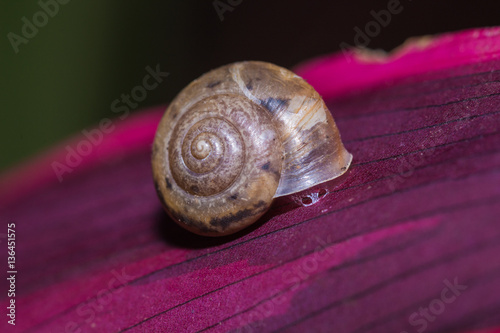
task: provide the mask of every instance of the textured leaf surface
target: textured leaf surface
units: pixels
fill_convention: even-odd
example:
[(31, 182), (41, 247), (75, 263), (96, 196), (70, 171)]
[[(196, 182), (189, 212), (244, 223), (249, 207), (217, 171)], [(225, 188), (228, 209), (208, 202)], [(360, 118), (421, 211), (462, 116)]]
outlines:
[[(37, 332), (85, 332), (204, 331), (211, 332), (240, 331), (335, 332), (414, 332), (426, 325), (426, 332), (488, 332), (500, 326), (500, 222), (500, 30), (483, 29), (438, 37), (423, 44), (417, 41), (385, 59), (336, 55), (305, 64), (297, 71), (324, 95), (336, 121), (347, 149), (354, 154), (353, 166), (343, 181), (324, 185), (329, 193), (313, 206), (298, 207), (286, 200), (278, 200), (258, 225), (227, 239), (209, 239), (193, 235), (177, 227), (164, 213), (155, 193), (150, 168), (150, 147), (156, 127), (164, 108), (151, 109), (123, 122), (116, 120), (117, 129), (59, 184), (49, 163), (65, 158), (64, 146), (78, 144), (80, 137), (3, 176), (0, 194), (2, 222), (16, 222), (18, 275), (16, 301), (18, 306), (16, 329)], [(444, 288), (455, 280), (467, 287), (449, 304), (441, 301)], [(431, 306), (433, 320), (422, 321), (421, 309)], [(3, 318), (0, 328), (3, 332), (12, 329)], [(2, 293), (2, 309), (6, 307), (6, 294)]]

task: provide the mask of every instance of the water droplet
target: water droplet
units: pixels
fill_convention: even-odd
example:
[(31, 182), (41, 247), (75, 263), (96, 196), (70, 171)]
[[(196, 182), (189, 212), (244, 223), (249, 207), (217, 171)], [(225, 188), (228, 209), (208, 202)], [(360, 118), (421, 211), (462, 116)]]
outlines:
[(302, 192), (297, 194), (293, 196), (294, 201), (298, 204), (305, 207), (313, 205), (320, 201), (320, 200), (328, 194), (327, 190), (323, 188), (319, 189), (318, 189)]

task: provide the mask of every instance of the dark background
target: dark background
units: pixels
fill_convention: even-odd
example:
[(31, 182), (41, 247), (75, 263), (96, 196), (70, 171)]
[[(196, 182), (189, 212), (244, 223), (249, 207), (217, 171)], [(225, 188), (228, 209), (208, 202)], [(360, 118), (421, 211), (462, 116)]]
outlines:
[[(211, 68), (239, 60), (265, 60), (290, 68), (305, 60), (339, 50), (340, 42), (354, 45), (355, 27), (364, 28), (373, 18), (369, 11), (386, 9), (389, 1), (310, 1), (219, 0), (232, 7), (232, 11), (225, 11), (221, 22), (213, 1), (191, 0), (162, 1), (74, 0), (59, 6), (59, 12), (48, 20), (26, 44), (20, 44), (17, 55), (7, 37), (10, 31), (22, 37), (23, 16), (31, 22), (34, 14), (42, 9), (37, 1), (1, 1), (0, 86), (1, 90), (0, 137), (0, 171), (64, 139), (98, 123), (100, 119), (114, 117), (110, 107), (111, 102), (141, 83), (146, 74), (145, 67), (160, 65), (161, 70), (171, 73), (158, 88), (148, 93), (147, 98), (140, 103), (136, 111), (149, 106), (168, 103), (185, 85)], [(401, 0), (402, 12), (392, 16), (390, 24), (371, 39), (368, 48), (391, 50), (410, 37), (500, 24), (500, 4), (499, 0), (483, 1), (471, 1)]]

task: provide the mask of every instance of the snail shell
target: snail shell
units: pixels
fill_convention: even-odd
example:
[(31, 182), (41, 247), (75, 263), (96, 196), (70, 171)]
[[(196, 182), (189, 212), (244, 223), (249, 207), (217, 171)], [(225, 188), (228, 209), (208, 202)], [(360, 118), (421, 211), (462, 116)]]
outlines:
[(197, 234), (211, 236), (227, 235), (241, 230), (255, 221), (267, 211), (274, 198), (291, 194), (338, 177), (346, 171), (353, 157), (344, 147), (334, 121), (324, 102), (317, 92), (301, 78), (288, 70), (269, 63), (249, 61), (230, 64), (208, 72), (190, 84), (178, 94), (166, 111), (159, 125), (154, 142), (152, 160), (153, 174), (158, 194), (166, 210), (179, 225)]

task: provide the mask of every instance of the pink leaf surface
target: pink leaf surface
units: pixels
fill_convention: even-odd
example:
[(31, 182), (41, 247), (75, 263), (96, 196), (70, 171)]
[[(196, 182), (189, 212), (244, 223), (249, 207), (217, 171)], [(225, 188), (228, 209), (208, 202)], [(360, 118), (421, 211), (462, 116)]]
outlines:
[[(500, 231), (498, 219), (500, 206), (500, 29), (491, 27), (412, 41), (387, 57), (337, 53), (299, 66), (296, 70), (323, 95), (334, 116), (347, 149), (354, 155), (352, 168), (342, 181), (324, 184), (328, 194), (314, 205), (299, 208), (286, 199), (276, 201), (259, 223), (236, 235), (220, 239), (205, 238), (191, 234), (174, 224), (163, 211), (155, 193), (150, 167), (151, 142), (164, 107), (154, 108), (115, 122), (115, 129), (60, 182), (53, 169), (53, 161), (65, 162), (68, 146), (75, 147), (84, 137), (78, 136), (0, 177), (0, 218), (5, 224), (15, 222), (17, 239), (16, 330), (31, 332), (197, 332), (255, 331), (320, 332), (416, 332), (421, 329), (430, 332), (495, 332), (500, 326)], [(13, 331), (5, 319), (0, 322), (0, 332)], [(5, 310), (9, 300), (3, 292), (0, 304)], [(450, 285), (456, 282), (466, 289), (453, 291)], [(1, 290), (9, 290), (5, 279)]]

